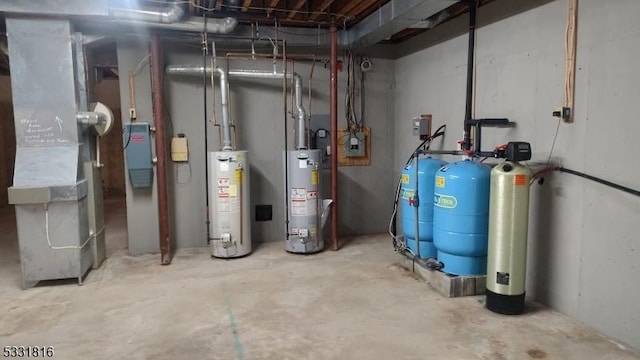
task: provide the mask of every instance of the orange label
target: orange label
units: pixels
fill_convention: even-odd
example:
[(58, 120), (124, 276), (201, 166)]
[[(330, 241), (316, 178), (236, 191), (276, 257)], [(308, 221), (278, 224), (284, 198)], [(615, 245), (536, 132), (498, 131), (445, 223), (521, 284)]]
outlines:
[(522, 186), (526, 185), (527, 176), (525, 175), (516, 175), (514, 181), (515, 185), (518, 186)]

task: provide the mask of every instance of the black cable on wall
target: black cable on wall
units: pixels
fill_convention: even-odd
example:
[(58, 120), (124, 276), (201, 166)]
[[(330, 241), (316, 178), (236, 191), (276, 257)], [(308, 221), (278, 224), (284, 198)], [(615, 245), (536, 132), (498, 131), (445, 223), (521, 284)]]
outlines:
[(559, 167), (557, 170), (561, 172), (566, 173), (584, 178), (601, 184), (632, 195), (640, 197), (640, 191), (623, 186), (600, 178), (580, 172), (562, 167)]

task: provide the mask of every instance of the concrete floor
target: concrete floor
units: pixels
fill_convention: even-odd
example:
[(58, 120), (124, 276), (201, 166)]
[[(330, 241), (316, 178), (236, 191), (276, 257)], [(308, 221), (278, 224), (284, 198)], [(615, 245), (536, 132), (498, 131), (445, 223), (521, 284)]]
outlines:
[(493, 314), (483, 308), (483, 297), (446, 299), (397, 265), (400, 256), (393, 254), (387, 235), (353, 239), (342, 251), (303, 256), (284, 253), (282, 242), (260, 245), (250, 257), (232, 260), (212, 260), (206, 248), (179, 250), (171, 266), (159, 266), (159, 255), (131, 257), (126, 254), (124, 203), (116, 201), (108, 203), (107, 232), (109, 258), (100, 269), (91, 272), (81, 288), (72, 281), (49, 283), (24, 291), (20, 289), (20, 270), (14, 219), (11, 211), (1, 210), (0, 215), (0, 345), (25, 345), (54, 346), (57, 359), (442, 359), (640, 359), (640, 354), (628, 350), (576, 321), (536, 304), (530, 304), (527, 315), (509, 317)]

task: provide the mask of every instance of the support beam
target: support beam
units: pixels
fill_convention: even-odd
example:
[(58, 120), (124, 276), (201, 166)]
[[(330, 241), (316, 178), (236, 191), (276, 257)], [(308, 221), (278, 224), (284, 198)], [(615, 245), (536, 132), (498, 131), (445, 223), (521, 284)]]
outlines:
[(290, 12), (287, 18), (289, 20), (293, 18), (304, 5), (307, 1), (308, 0), (298, 0), (296, 4), (295, 4), (293, 8)]
[(150, 59), (152, 96), (154, 125), (156, 129), (155, 138), (156, 161), (158, 202), (160, 247), (161, 253), (161, 265), (167, 265), (171, 263), (171, 255), (169, 223), (168, 195), (164, 122), (163, 76), (164, 72), (163, 55), (159, 35), (153, 34), (151, 38), (150, 50), (151, 54)]
[(310, 18), (311, 21), (313, 21), (317, 19), (317, 18), (322, 15), (320, 13), (325, 11), (336, 1), (334, 0), (324, 0), (320, 5), (316, 11)]
[(337, 98), (338, 94), (337, 63), (337, 46), (338, 40), (336, 23), (333, 19), (330, 26), (330, 120), (330, 134), (331, 138), (330, 145), (331, 149), (330, 166), (330, 181), (331, 197), (333, 201), (333, 205), (331, 209), (331, 225), (330, 246), (333, 251), (338, 250), (339, 247), (338, 238), (338, 161), (337, 157), (338, 151), (338, 102)]

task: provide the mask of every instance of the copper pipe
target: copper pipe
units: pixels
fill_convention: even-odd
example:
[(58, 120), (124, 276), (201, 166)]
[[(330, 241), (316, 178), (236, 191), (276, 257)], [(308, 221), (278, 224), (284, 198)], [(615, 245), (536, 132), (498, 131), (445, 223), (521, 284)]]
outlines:
[(166, 160), (164, 118), (163, 105), (163, 76), (164, 68), (163, 53), (160, 42), (160, 37), (156, 34), (151, 35), (151, 42), (150, 46), (151, 56), (150, 60), (154, 126), (156, 130), (155, 139), (157, 182), (159, 225), (161, 260), (161, 265), (169, 265), (171, 262), (171, 256), (169, 222), (168, 196)]
[(330, 176), (330, 181), (331, 197), (333, 201), (331, 212), (331, 227), (330, 246), (333, 251), (338, 250), (339, 246), (338, 239), (338, 163), (337, 159), (338, 151), (338, 102), (337, 55), (337, 28), (335, 23), (335, 19), (333, 19), (330, 26), (330, 121), (330, 134), (331, 138), (330, 145), (331, 149)]

